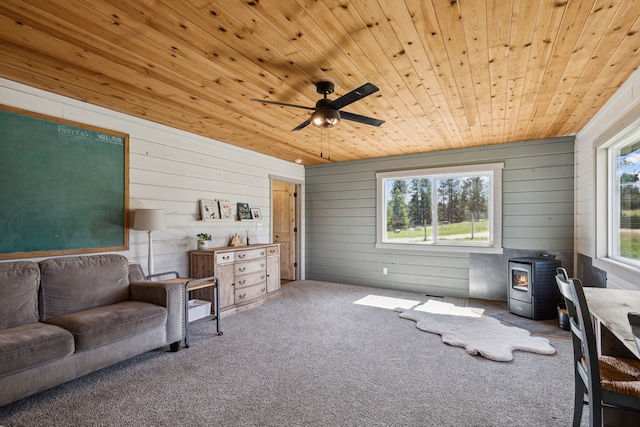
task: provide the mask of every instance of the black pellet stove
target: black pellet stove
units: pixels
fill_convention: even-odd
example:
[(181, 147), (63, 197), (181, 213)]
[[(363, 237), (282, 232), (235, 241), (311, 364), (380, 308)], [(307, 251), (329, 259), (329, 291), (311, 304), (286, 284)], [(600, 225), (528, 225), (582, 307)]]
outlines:
[(550, 319), (558, 317), (557, 306), (562, 300), (555, 278), (556, 268), (561, 266), (561, 262), (551, 255), (543, 255), (539, 257), (525, 257), (509, 259), (508, 264), (509, 276), (508, 307), (510, 312), (525, 317), (536, 320)]

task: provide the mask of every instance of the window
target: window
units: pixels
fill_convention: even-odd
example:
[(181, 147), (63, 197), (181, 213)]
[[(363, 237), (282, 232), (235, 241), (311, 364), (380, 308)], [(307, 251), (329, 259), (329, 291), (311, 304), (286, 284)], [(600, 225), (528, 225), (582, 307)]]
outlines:
[(414, 249), (501, 253), (501, 174), (503, 163), (377, 173), (377, 247), (405, 249)]
[[(605, 271), (614, 279), (613, 286), (626, 286), (637, 282), (640, 271), (640, 183), (640, 118), (631, 123), (615, 135), (605, 139), (606, 133), (601, 139), (594, 142), (595, 154), (594, 186), (595, 192), (594, 211), (595, 237), (595, 255), (592, 265)], [(588, 215), (589, 206), (584, 204), (585, 215)], [(588, 173), (588, 168), (584, 173)]]
[(640, 145), (640, 129), (612, 144), (607, 148), (608, 154), (608, 190), (610, 211), (608, 229), (608, 256), (617, 261), (635, 267), (640, 267)]

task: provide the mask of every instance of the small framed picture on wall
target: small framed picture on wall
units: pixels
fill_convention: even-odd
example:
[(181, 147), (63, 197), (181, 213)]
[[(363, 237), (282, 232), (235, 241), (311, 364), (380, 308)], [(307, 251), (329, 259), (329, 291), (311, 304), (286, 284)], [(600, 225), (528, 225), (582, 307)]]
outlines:
[(252, 219), (257, 220), (258, 220), (262, 219), (260, 209), (258, 208), (251, 208), (251, 211)]
[(248, 203), (237, 203), (237, 209), (238, 219), (242, 220), (251, 219), (252, 219), (251, 215), (251, 211)]
[(200, 203), (201, 218), (204, 221), (215, 219), (220, 219), (220, 213), (218, 209), (218, 203), (213, 200), (201, 200)]
[(233, 211), (232, 206), (228, 201), (219, 201), (218, 204), (219, 204), (220, 216), (221, 219), (232, 219), (233, 215)]

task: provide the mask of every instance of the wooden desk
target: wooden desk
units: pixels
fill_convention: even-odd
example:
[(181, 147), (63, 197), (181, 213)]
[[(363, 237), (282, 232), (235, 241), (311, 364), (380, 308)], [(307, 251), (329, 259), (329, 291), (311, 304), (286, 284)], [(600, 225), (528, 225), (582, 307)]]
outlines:
[(640, 291), (623, 290), (602, 288), (585, 287), (584, 291), (589, 309), (595, 321), (595, 330), (601, 354), (623, 357), (640, 359), (640, 353), (635, 342), (627, 316), (630, 311), (640, 312)]
[[(588, 306), (594, 321), (594, 328), (600, 354), (633, 359), (640, 359), (640, 352), (635, 343), (627, 316), (628, 311), (640, 311), (640, 291), (634, 291), (602, 288), (584, 287), (584, 291)], [(640, 418), (636, 414), (624, 413), (617, 411), (613, 411), (605, 407), (603, 411), (604, 425), (618, 426), (629, 425), (640, 425)]]

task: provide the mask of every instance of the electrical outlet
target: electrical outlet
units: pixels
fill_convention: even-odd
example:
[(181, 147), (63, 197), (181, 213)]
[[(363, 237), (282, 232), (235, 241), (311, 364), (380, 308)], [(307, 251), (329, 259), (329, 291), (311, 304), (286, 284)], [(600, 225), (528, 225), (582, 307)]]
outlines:
[(384, 275), (388, 274), (388, 270), (385, 266), (382, 270), (382, 272)]
[(257, 232), (258, 231), (262, 231), (262, 223), (258, 222), (256, 225)]

